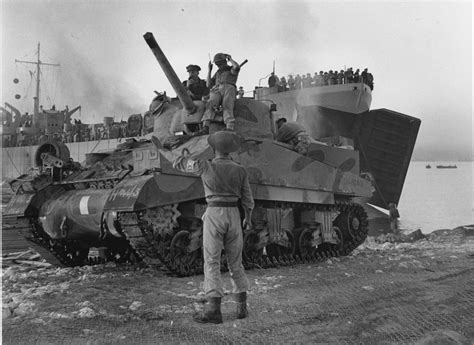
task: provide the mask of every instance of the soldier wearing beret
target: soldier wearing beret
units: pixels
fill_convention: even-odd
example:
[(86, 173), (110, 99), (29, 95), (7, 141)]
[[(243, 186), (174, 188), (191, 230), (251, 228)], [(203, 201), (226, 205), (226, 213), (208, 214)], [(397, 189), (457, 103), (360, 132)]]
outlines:
[(189, 74), (188, 80), (182, 82), (187, 91), (190, 96), (191, 96), (192, 100), (201, 100), (205, 96), (209, 95), (209, 90), (206, 85), (206, 81), (199, 78), (199, 71), (201, 70), (200, 66), (191, 64), (186, 67), (186, 69)]
[(237, 318), (242, 319), (248, 315), (247, 306), (247, 292), (249, 285), (242, 262), (243, 238), (238, 202), (239, 198), (245, 213), (243, 227), (251, 227), (251, 216), (254, 204), (246, 169), (231, 159), (229, 154), (240, 149), (240, 137), (230, 131), (220, 131), (208, 136), (208, 143), (215, 151), (215, 158), (209, 162), (182, 155), (173, 160), (173, 166), (180, 171), (192, 173), (201, 177), (204, 186), (207, 208), (203, 216), (204, 287), (205, 292), (208, 302), (203, 313), (194, 317), (195, 321), (202, 323), (222, 323), (221, 302), (224, 293), (220, 270), (222, 250), (225, 250), (235, 299), (237, 303)]

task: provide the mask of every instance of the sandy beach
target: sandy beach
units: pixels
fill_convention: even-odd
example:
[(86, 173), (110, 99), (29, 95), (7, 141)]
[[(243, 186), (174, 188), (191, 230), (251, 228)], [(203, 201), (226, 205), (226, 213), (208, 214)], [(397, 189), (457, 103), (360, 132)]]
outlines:
[[(444, 343), (463, 344), (473, 340), (474, 294), (472, 283), (474, 279), (474, 226), (466, 226), (447, 231), (434, 231), (428, 238), (409, 243), (378, 243), (376, 238), (371, 237), (351, 255), (322, 262), (270, 269), (254, 269), (247, 272), (252, 288), (249, 296), (250, 318), (236, 321), (234, 314), (235, 305), (230, 295), (223, 299), (224, 324), (220, 325), (202, 325), (192, 322), (192, 315), (203, 308), (201, 291), (203, 276), (180, 278), (170, 277), (158, 270), (108, 264), (73, 268), (37, 267), (3, 262), (2, 277), (3, 299), (3, 344), (34, 344), (38, 343), (59, 344), (230, 343), (375, 343), (379, 344), (406, 343), (428, 344), (435, 339)], [(223, 274), (228, 295), (231, 287), (228, 274)]]

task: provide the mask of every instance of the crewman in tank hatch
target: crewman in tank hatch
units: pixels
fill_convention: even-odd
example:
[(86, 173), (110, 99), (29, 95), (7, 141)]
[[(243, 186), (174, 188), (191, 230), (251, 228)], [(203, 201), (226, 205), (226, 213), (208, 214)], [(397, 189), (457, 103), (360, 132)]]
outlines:
[(208, 302), (202, 314), (194, 317), (195, 321), (202, 323), (222, 323), (221, 300), (224, 294), (220, 271), (221, 263), (221, 251), (225, 251), (237, 307), (237, 318), (242, 319), (248, 315), (247, 306), (247, 292), (249, 285), (242, 262), (243, 238), (238, 202), (239, 198), (245, 213), (243, 224), (243, 228), (251, 228), (251, 217), (254, 204), (247, 173), (245, 168), (232, 160), (228, 154), (237, 151), (240, 147), (240, 137), (233, 132), (225, 131), (220, 131), (208, 136), (208, 143), (214, 149), (215, 157), (212, 161), (195, 160), (184, 154), (173, 160), (173, 167), (184, 172), (192, 173), (201, 177), (208, 206), (203, 216), (204, 287), (205, 292)]
[[(235, 127), (235, 120), (233, 112), (234, 105), (237, 93), (236, 85), (238, 76), (240, 70), (240, 66), (229, 54), (219, 53), (214, 56), (213, 62), (218, 66), (218, 69), (212, 78), (211, 75), (213, 65), (211, 61), (209, 61), (209, 67), (207, 79), (207, 87), (210, 88), (210, 97), (202, 118), (203, 123), (203, 127), (199, 133), (203, 135), (209, 133), (210, 122), (214, 119), (215, 113), (215, 109), (222, 105), (223, 111), (223, 119), (227, 130), (233, 131)], [(231, 66), (227, 65), (230, 61)]]
[(278, 141), (292, 145), (294, 150), (301, 154), (306, 155), (312, 140), (304, 128), (300, 125), (296, 123), (292, 122), (291, 123), (287, 122), (286, 118), (281, 118), (276, 121), (276, 123), (278, 130), (276, 139)]
[(186, 67), (186, 69), (189, 74), (188, 79), (182, 82), (186, 90), (191, 97), (192, 100), (202, 100), (202, 97), (209, 95), (209, 89), (206, 85), (206, 81), (199, 78), (199, 71), (201, 70), (200, 66), (191, 64)]

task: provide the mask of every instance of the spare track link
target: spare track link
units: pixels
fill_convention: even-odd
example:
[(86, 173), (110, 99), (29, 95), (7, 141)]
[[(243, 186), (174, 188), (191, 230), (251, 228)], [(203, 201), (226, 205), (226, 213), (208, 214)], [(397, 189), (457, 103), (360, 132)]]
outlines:
[(120, 262), (129, 261), (128, 256), (135, 254), (131, 246), (126, 254), (127, 258), (120, 256), (124, 253), (118, 253), (114, 256), (113, 248), (110, 256), (110, 260), (105, 260), (101, 258), (89, 258), (86, 253), (81, 254), (76, 242), (71, 240), (52, 240), (47, 233), (46, 234), (36, 219), (23, 217), (4, 217), (2, 226), (14, 229), (20, 233), (27, 242), (27, 246), (32, 248), (41, 255), (42, 258), (52, 265), (62, 267), (67, 267), (102, 264), (108, 261)]
[[(357, 229), (350, 229), (342, 224), (348, 224), (348, 220), (340, 220), (336, 219), (336, 225), (340, 227), (344, 237), (342, 248), (336, 249), (332, 249), (328, 246), (324, 247), (325, 249), (316, 251), (312, 254), (301, 256), (298, 254), (293, 255), (289, 254), (283, 255), (277, 258), (262, 255), (261, 257), (254, 260), (244, 260), (243, 264), (246, 269), (261, 268), (271, 268), (296, 265), (297, 264), (321, 262), (333, 257), (343, 256), (347, 255), (365, 241), (368, 231), (368, 225), (367, 214), (361, 205), (350, 202), (338, 202), (334, 205), (295, 204), (291, 203), (275, 203), (275, 207), (294, 207), (326, 211), (333, 209), (341, 214), (354, 215), (357, 219), (358, 224)], [(141, 219), (139, 213), (123, 213), (119, 215), (120, 225), (123, 233), (127, 238), (134, 249), (148, 265), (154, 265), (158, 259), (171, 273), (181, 277), (194, 275), (203, 273), (203, 261), (201, 255), (193, 264), (185, 263), (176, 263), (171, 261), (169, 255), (169, 247), (172, 237), (171, 235), (166, 235), (168, 238), (162, 239), (158, 236), (154, 235), (149, 226)], [(224, 263), (222, 269), (227, 270), (226, 264)], [(175, 229), (174, 235), (180, 229)]]

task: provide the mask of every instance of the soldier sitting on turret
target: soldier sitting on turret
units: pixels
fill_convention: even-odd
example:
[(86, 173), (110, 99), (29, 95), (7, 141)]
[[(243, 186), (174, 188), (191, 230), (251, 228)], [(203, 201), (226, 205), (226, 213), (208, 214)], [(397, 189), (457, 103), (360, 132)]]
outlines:
[(192, 100), (202, 100), (202, 97), (209, 95), (209, 89), (206, 85), (206, 81), (199, 78), (199, 71), (201, 70), (200, 66), (196, 65), (189, 65), (185, 68), (189, 74), (188, 80), (182, 82), (186, 90), (191, 97)]
[(287, 122), (286, 118), (279, 118), (276, 122), (278, 129), (276, 140), (285, 143), (292, 145), (294, 150), (299, 153), (304, 155), (308, 153), (309, 145), (311, 144), (312, 140), (304, 128), (299, 124), (292, 122)]

